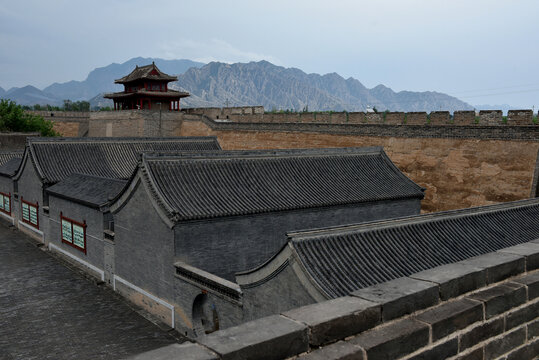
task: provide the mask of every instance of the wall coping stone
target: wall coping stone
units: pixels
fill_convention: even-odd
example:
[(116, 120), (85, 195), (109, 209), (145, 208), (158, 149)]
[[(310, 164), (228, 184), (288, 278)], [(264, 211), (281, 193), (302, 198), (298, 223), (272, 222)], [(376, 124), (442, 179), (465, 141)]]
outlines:
[(457, 263), (458, 264), (462, 264), (475, 266), (479, 268), (483, 268), (487, 270), (487, 284), (496, 283), (509, 277), (514, 276), (525, 271), (525, 258), (522, 256), (500, 252), (495, 252), (474, 257)]
[(381, 308), (379, 304), (355, 297), (346, 296), (343, 297), (319, 303), (308, 305), (285, 312), (282, 315), (309, 326), (310, 332), (310, 344), (317, 346), (353, 335), (374, 327), (381, 322)]
[(497, 252), (513, 254), (517, 255), (524, 256), (525, 260), (525, 265), (526, 271), (531, 271), (539, 268), (539, 243), (528, 242), (530, 243), (525, 243), (521, 244), (511, 247), (500, 250)]
[(244, 323), (240, 326), (228, 328), (199, 338), (196, 341), (207, 347), (218, 354), (224, 359), (246, 359), (250, 358), (265, 359), (281, 359), (307, 351), (309, 349), (308, 328), (304, 325), (279, 315), (275, 315)]
[(365, 359), (363, 353), (363, 349), (360, 347), (347, 342), (340, 341), (340, 342), (335, 343), (313, 351), (297, 358), (303, 360), (361, 360)]
[(166, 346), (140, 354), (129, 358), (129, 360), (163, 360), (178, 359), (201, 360), (219, 360), (218, 356), (207, 349), (195, 343), (185, 343), (183, 344), (173, 344)]
[(382, 305), (382, 319), (385, 321), (400, 317), (406, 314), (435, 305), (439, 302), (439, 293), (438, 286), (431, 282), (414, 279), (406, 277), (396, 279), (352, 292), (350, 294)]
[(458, 296), (464, 293), (478, 289), (486, 285), (486, 269), (464, 264), (448, 264), (410, 275), (409, 277), (420, 280), (433, 282), (439, 285), (440, 298), (444, 301)]

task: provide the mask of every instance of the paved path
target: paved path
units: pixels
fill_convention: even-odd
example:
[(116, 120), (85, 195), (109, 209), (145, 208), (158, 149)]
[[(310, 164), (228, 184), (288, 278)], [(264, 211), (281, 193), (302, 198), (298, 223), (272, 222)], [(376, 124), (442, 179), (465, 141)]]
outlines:
[(135, 312), (114, 294), (112, 290), (103, 286), (99, 286), (61, 264), (58, 260), (41, 250), (23, 234), (6, 226), (0, 219), (0, 359), (117, 359), (154, 349), (175, 342), (174, 338)]

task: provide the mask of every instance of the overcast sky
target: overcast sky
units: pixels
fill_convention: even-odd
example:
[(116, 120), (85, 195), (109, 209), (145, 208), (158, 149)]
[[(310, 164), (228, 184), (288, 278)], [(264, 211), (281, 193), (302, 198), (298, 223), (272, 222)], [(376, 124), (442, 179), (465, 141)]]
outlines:
[(528, 108), (539, 106), (539, 1), (471, 0), (375, 0), (365, 1), (341, 0), (203, 1), (94, 0), (90, 1), (61, 0), (0, 0), (0, 86), (6, 89), (30, 84), (42, 88), (52, 83), (84, 79), (92, 69), (139, 56), (203, 61), (246, 62), (265, 59), (275, 64), (322, 74), (336, 72), (343, 76), (356, 78), (370, 88), (382, 83), (394, 90), (437, 91), (456, 96), (472, 104), (507, 104)]

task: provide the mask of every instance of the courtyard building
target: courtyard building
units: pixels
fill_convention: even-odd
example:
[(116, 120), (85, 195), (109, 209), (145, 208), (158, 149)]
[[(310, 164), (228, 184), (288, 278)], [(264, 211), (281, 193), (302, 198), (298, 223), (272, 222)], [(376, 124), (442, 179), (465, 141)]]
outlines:
[[(14, 225), (48, 246), (50, 238), (61, 236), (59, 232), (49, 233), (49, 219), (60, 222), (60, 214), (83, 224), (85, 217), (82, 210), (78, 210), (80, 217), (62, 208), (50, 207), (48, 188), (67, 179), (74, 174), (89, 175), (88, 181), (81, 182), (75, 196), (81, 196), (81, 206), (94, 205), (92, 201), (85, 203), (86, 185), (90, 188), (95, 185), (93, 177), (127, 181), (137, 166), (139, 153), (143, 151), (180, 151), (184, 150), (197, 151), (221, 149), (215, 137), (140, 138), (28, 138), (25, 152), (16, 174), (9, 178), (11, 182), (7, 181), (4, 188), (0, 189), (0, 192), (12, 191), (12, 208), (17, 208)], [(65, 187), (59, 186), (53, 196), (65, 195), (65, 188), (74, 186), (71, 178)], [(101, 223), (99, 231), (102, 237), (103, 226)], [(99, 192), (91, 196), (99, 198)], [(97, 187), (96, 191), (104, 191)], [(105, 191), (111, 191), (114, 187)]]
[[(381, 148), (361, 148), (229, 151), (190, 153), (144, 153), (140, 164), (130, 182), (109, 206), (114, 222), (114, 288), (133, 301), (188, 335), (195, 335), (234, 325), (246, 320), (241, 290), (235, 282), (235, 274), (261, 265), (287, 244), (286, 232), (325, 226), (335, 226), (419, 214), (424, 191), (395, 167)], [(203, 314), (217, 320), (201, 325)], [(259, 317), (256, 311), (248, 317)]]

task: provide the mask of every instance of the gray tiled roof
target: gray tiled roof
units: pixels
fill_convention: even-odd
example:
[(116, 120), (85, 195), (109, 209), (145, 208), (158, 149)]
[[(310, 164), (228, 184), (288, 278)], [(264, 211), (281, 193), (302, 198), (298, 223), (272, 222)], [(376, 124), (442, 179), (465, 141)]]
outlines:
[(84, 204), (93, 207), (99, 207), (107, 204), (109, 200), (118, 194), (123, 188), (127, 182), (127, 180), (112, 179), (81, 174), (72, 174), (65, 179), (46, 189), (46, 191), (50, 194)]
[(8, 160), (0, 166), (0, 176), (9, 177), (11, 177), (15, 175), (19, 168), (20, 164), (22, 160), (22, 153), (19, 153), (17, 157), (12, 157), (12, 158)]
[(115, 179), (128, 179), (136, 168), (139, 158), (139, 153), (146, 151), (196, 151), (221, 149), (215, 137), (187, 137), (165, 138), (39, 138), (28, 138), (28, 144), (27, 148), (30, 158), (43, 182), (47, 184), (53, 184), (65, 178), (74, 173), (86, 174)]
[(286, 210), (320, 207), (395, 199), (424, 198), (423, 189), (409, 179), (393, 165), (381, 148), (346, 148), (338, 149), (236, 151), (209, 152), (202, 154), (143, 154), (143, 171), (157, 200), (172, 221), (241, 215)]
[(294, 233), (290, 235), (290, 243), (314, 281), (331, 297), (335, 298), (359, 289), (446, 264), (457, 262), (471, 257), (484, 254), (539, 238), (539, 199), (530, 200), (476, 208), (422, 215), (392, 220)]
[(22, 158), (23, 154), (24, 151), (22, 150), (18, 151), (10, 151), (0, 152), (0, 166), (4, 164), (13, 158), (17, 157)]

